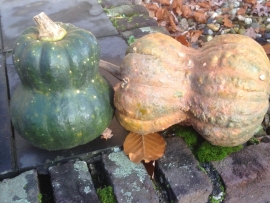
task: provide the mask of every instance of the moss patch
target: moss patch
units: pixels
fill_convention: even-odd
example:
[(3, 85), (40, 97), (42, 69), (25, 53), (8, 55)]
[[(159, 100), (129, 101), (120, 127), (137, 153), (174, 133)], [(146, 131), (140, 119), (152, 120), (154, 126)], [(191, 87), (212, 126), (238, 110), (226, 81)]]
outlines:
[(97, 191), (98, 197), (101, 203), (117, 203), (117, 202), (114, 196), (112, 187), (110, 186), (106, 187), (105, 187), (101, 189), (102, 188), (98, 188)]
[(225, 147), (215, 146), (210, 143), (206, 141), (204, 141), (197, 149), (195, 154), (197, 158), (200, 162), (205, 162), (221, 160), (228, 156), (230, 154), (234, 152), (236, 152), (242, 149), (244, 147), (241, 145), (233, 147)]
[(189, 147), (199, 162), (206, 162), (222, 160), (230, 154), (234, 152), (236, 152), (242, 149), (244, 147), (241, 145), (233, 147), (225, 147), (215, 146), (210, 143), (202, 138), (192, 127), (188, 126), (182, 126), (176, 125), (172, 127), (172, 131), (174, 135), (182, 137), (183, 139)]

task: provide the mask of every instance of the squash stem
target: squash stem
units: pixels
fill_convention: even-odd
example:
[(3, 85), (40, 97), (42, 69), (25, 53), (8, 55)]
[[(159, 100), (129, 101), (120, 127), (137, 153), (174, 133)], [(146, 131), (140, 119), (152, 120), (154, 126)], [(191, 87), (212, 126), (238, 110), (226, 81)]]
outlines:
[(115, 77), (120, 80), (123, 81), (123, 79), (121, 77), (120, 71), (120, 67), (111, 63), (101, 60), (100, 59), (99, 66), (99, 67), (103, 69), (108, 72)]
[(43, 41), (57, 41), (61, 40), (66, 36), (67, 32), (67, 31), (55, 23), (43, 12), (41, 12), (41, 13), (33, 17), (33, 19), (37, 26), (39, 31), (39, 39)]

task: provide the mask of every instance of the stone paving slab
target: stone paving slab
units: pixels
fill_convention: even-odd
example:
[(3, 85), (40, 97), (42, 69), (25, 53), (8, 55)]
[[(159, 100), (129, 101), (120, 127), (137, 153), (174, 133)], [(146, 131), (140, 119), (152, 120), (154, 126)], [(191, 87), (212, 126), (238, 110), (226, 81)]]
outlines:
[[(111, 139), (107, 141), (99, 137), (89, 143), (85, 145), (80, 146), (67, 150), (52, 151), (48, 151), (35, 147), (25, 140), (15, 131), (15, 140), (17, 159), (17, 164), (19, 169), (21, 169), (38, 166), (44, 163), (51, 163), (60, 161), (72, 157), (82, 154), (89, 153), (93, 151), (104, 149), (116, 146), (120, 146), (124, 142), (125, 136), (129, 133), (117, 122), (118, 121), (114, 118), (109, 126), (110, 129), (112, 129), (114, 135)], [(101, 59), (102, 59), (115, 64), (120, 65), (124, 56), (127, 45), (121, 37), (117, 36), (110, 36), (108, 37), (103, 37), (97, 39), (100, 46), (101, 54)], [(6, 61), (8, 74), (9, 84), (9, 89), (11, 96), (14, 91), (20, 82), (20, 80), (15, 70), (12, 59), (11, 53), (6, 53)], [(109, 81), (113, 86), (120, 81), (103, 70), (99, 70)]]
[(270, 202), (270, 147), (269, 143), (261, 143), (258, 145), (251, 145), (238, 152), (232, 154), (221, 161), (213, 162), (214, 167), (216, 168), (220, 175), (225, 185), (226, 189), (226, 193), (224, 203), (256, 203), (265, 203)]
[(96, 37), (102, 37), (114, 35), (118, 34), (97, 0), (86, 0), (68, 1), (64, 0), (52, 1), (48, 0), (46, 1), (24, 0), (0, 0), (1, 5), (0, 9), (2, 24), (2, 31), (4, 46), (4, 52), (12, 49), (14, 40), (29, 26), (36, 26), (32, 18), (41, 12), (45, 12), (53, 21), (57, 21), (65, 23), (69, 23), (73, 24), (78, 27), (91, 31)]
[(190, 150), (181, 137), (174, 137), (166, 139), (167, 145), (164, 155), (158, 162), (157, 167), (163, 181), (160, 181), (167, 185), (169, 191), (171, 191), (176, 201), (180, 203), (207, 203), (208, 198), (212, 191), (212, 185), (210, 180), (208, 176), (204, 172), (199, 169), (199, 162), (195, 158)]
[(54, 199), (56, 203), (76, 203), (80, 202), (85, 203), (90, 202), (97, 203), (99, 202), (98, 197), (95, 190), (92, 179), (89, 172), (86, 162), (82, 161), (77, 161), (74, 163), (70, 162), (65, 164), (59, 165), (54, 166), (49, 168), (49, 171), (55, 199)]
[(102, 156), (102, 160), (105, 170), (107, 177), (113, 188), (116, 199), (119, 203), (125, 202), (126, 203), (158, 203), (158, 198), (153, 187), (153, 185), (144, 167), (141, 163), (139, 164), (132, 163), (122, 151), (121, 152), (106, 154)]
[(3, 44), (2, 41), (3, 43), (2, 34), (2, 29), (1, 31), (2, 24), (1, 15), (1, 11), (0, 14), (0, 54), (4, 53), (3, 52)]
[(169, 33), (164, 27), (160, 26), (147, 26), (149, 27), (144, 27), (136, 28), (132, 30), (125, 31), (120, 33), (123, 38), (127, 41), (129, 40), (130, 36), (134, 36), (134, 39), (137, 39), (142, 37), (148, 34), (153, 33), (159, 32), (165, 34), (169, 35)]
[(100, 3), (103, 8), (105, 8), (105, 9), (114, 7), (124, 5), (131, 5), (133, 4), (132, 1), (128, 0), (99, 0)]
[(0, 157), (0, 175), (1, 175), (5, 174), (14, 170), (14, 164), (13, 159), (14, 161), (13, 152), (13, 146), (12, 144), (13, 140), (10, 121), (9, 116), (8, 92), (5, 74), (5, 68), (4, 57), (1, 53), (0, 58), (0, 150), (1, 148)]
[(14, 178), (10, 179), (6, 179), (1, 182), (0, 183), (0, 202), (3, 203), (39, 203), (38, 196), (40, 192), (39, 189), (38, 183), (37, 174), (36, 170), (32, 170), (25, 172)]
[(125, 31), (134, 29), (142, 27), (152, 26), (156, 26), (158, 25), (155, 19), (152, 18), (147, 15), (139, 14), (141, 15), (135, 15), (130, 17), (116, 18), (110, 18), (112, 22), (115, 27), (119, 32), (123, 32)]
[(105, 9), (105, 11), (108, 17), (112, 17), (119, 16), (119, 15), (126, 16), (141, 15), (148, 15), (149, 17), (149, 13), (147, 9), (142, 5), (134, 5), (126, 4), (124, 5), (117, 6), (107, 9)]

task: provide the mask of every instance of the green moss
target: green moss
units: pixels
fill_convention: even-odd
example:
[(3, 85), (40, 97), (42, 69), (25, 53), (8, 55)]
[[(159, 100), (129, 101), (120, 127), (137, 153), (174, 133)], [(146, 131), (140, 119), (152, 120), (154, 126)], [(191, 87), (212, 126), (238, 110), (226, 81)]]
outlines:
[(42, 194), (40, 192), (38, 195), (38, 202), (41, 203), (42, 203)]
[(256, 145), (260, 143), (260, 142), (257, 138), (253, 137), (248, 140), (248, 144), (252, 145)]
[(129, 46), (130, 45), (135, 41), (135, 37), (132, 35), (131, 35), (128, 40), (127, 42)]
[(236, 152), (243, 148), (243, 146), (242, 145), (234, 147), (225, 147), (215, 146), (210, 143), (209, 142), (204, 140), (193, 128), (189, 126), (184, 126), (176, 125), (172, 127), (172, 132), (177, 136), (179, 136), (183, 138), (183, 139), (189, 147), (199, 162), (207, 162), (221, 160), (223, 159), (230, 154), (234, 152)]
[(100, 187), (99, 189), (98, 187), (97, 192), (100, 202), (103, 203), (117, 203), (117, 202), (114, 196), (112, 187), (110, 186), (106, 187), (101, 189)]
[(207, 162), (221, 160), (223, 159), (230, 154), (234, 152), (236, 152), (243, 148), (243, 146), (241, 145), (233, 147), (225, 147), (215, 146), (210, 143), (206, 141), (204, 141), (198, 148), (196, 151), (196, 156), (200, 162)]
[(188, 126), (184, 126), (176, 125), (177, 126), (173, 126), (173, 133), (177, 136), (179, 136), (183, 138), (183, 139), (190, 148), (191, 148), (195, 147), (198, 143), (198, 134), (192, 127)]
[(198, 168), (206, 174), (207, 174), (206, 170), (199, 164), (198, 163)]

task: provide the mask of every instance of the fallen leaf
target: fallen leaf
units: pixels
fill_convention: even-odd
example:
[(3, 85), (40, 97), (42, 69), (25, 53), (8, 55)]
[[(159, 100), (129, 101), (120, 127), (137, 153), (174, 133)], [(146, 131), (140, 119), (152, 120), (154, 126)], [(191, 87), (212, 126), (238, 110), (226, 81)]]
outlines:
[(158, 21), (163, 20), (163, 17), (164, 13), (166, 10), (162, 8), (159, 8), (156, 12), (156, 16)]
[(163, 5), (170, 5), (170, 0), (159, 0), (160, 4)]
[(166, 143), (163, 137), (157, 133), (152, 133), (145, 135), (141, 135), (131, 132), (127, 135), (123, 145), (124, 151), (125, 154), (129, 156), (130, 160), (135, 163), (140, 163), (143, 159), (146, 163), (152, 160), (156, 160), (161, 157), (163, 156), (166, 147)]
[(151, 178), (153, 180), (154, 180), (154, 176), (155, 166), (155, 161), (151, 161), (147, 163), (146, 164), (143, 160), (143, 164), (148, 174)]
[(173, 9), (177, 8), (177, 7), (181, 9), (182, 7), (182, 0), (173, 0), (173, 1), (171, 5), (172, 10)]
[(195, 20), (200, 23), (206, 23), (206, 18), (205, 13), (198, 12), (194, 12), (193, 15)]
[(258, 3), (254, 6), (253, 7), (253, 11), (252, 9), (251, 14), (257, 14), (259, 16), (264, 16), (262, 15), (268, 16), (268, 10), (269, 10), (267, 6), (262, 5)]
[(248, 6), (246, 5), (242, 6), (244, 7), (240, 7), (240, 8), (237, 12), (238, 15), (244, 15), (246, 13)]
[(232, 22), (228, 17), (228, 15), (225, 15), (223, 19), (224, 25), (225, 26), (229, 28), (232, 28), (234, 25), (233, 26)]
[(203, 31), (201, 30), (191, 30), (190, 32), (189, 30), (190, 36), (190, 42), (192, 43), (196, 42), (201, 35), (202, 35)]
[(257, 2), (257, 0), (245, 0), (245, 2), (251, 4), (255, 5)]
[(175, 37), (176, 40), (182, 44), (188, 47), (190, 47), (190, 43), (189, 43), (184, 35), (178, 35), (180, 36)]
[(180, 7), (176, 7), (175, 9), (174, 7), (174, 11), (179, 17), (182, 13), (181, 8)]
[(210, 10), (211, 8), (211, 4), (210, 6), (209, 2), (198, 2), (198, 5), (202, 8), (206, 8), (204, 9)]
[(248, 36), (254, 39), (257, 37), (257, 34), (255, 30), (251, 27), (247, 29), (246, 30), (246, 31), (244, 35)]
[(266, 45), (262, 45), (262, 46), (265, 51), (267, 55), (270, 55), (270, 44), (264, 44)]
[(268, 2), (265, 2), (265, 6), (270, 7), (270, 1), (266, 1)]
[(102, 139), (106, 139), (106, 140), (111, 138), (113, 136), (112, 131), (111, 129), (107, 128), (103, 131), (101, 138)]
[(193, 14), (191, 10), (187, 5), (183, 5), (181, 11), (182, 11), (182, 15), (184, 18), (188, 18), (193, 16)]

